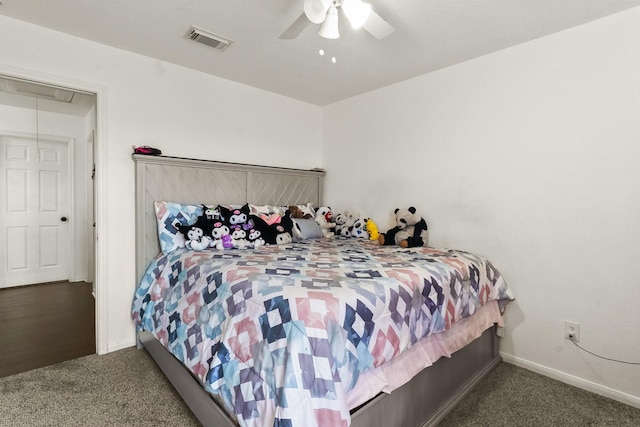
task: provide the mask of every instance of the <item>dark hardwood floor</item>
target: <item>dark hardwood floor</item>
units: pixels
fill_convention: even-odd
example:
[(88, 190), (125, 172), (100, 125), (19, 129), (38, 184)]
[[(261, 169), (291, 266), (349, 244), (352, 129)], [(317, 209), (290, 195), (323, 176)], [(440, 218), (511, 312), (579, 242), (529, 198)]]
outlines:
[(84, 282), (53, 282), (55, 283), (38, 284), (0, 290), (0, 378), (18, 373), (95, 353), (95, 302), (92, 293), (92, 285)]

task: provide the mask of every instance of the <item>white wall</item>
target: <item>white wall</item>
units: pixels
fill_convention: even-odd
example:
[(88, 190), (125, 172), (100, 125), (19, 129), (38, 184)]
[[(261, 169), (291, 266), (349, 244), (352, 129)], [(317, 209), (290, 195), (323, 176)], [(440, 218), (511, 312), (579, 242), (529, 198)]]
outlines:
[(506, 309), (507, 331), (500, 348), (506, 360), (640, 407), (639, 367), (606, 362), (583, 353), (562, 337), (565, 318), (581, 323), (581, 345), (604, 356), (640, 362), (640, 197), (640, 9), (636, 9), (335, 104), (324, 109), (323, 165), (328, 171), (325, 185), (327, 200), (336, 211), (357, 206), (377, 221), (380, 229), (387, 230), (393, 208), (415, 205), (431, 225), (431, 246), (460, 248), (487, 255), (502, 272), (518, 299)]
[[(36, 128), (36, 107), (35, 98), (17, 95), (24, 101), (19, 105), (14, 106), (2, 103), (4, 98), (16, 99), (16, 95), (0, 94), (0, 133), (35, 136), (37, 132), (44, 138), (51, 137), (71, 138), (72, 142), (74, 165), (74, 175), (71, 189), (75, 207), (74, 211), (68, 213), (73, 227), (73, 232), (71, 245), (73, 252), (73, 261), (70, 257), (69, 281), (91, 281), (87, 275), (87, 218), (85, 206), (87, 202), (87, 189), (88, 180), (86, 159), (85, 118), (66, 114), (53, 113), (41, 110), (38, 114), (38, 124)], [(45, 100), (39, 100), (40, 107), (49, 102)]]
[(98, 230), (108, 230), (99, 237), (98, 249), (105, 248), (98, 261), (98, 281), (102, 277), (106, 283), (97, 283), (98, 305), (107, 310), (98, 326), (99, 351), (106, 352), (134, 344), (134, 332), (129, 313), (136, 280), (134, 261), (134, 166), (131, 158), (132, 146), (145, 144), (159, 147), (166, 155), (301, 168), (320, 167), (321, 133), (321, 108), (152, 59), (0, 16), (0, 73), (48, 75), (58, 83), (65, 80), (86, 87), (100, 87), (98, 95), (98, 152), (103, 148), (107, 158), (98, 158), (99, 165), (107, 165), (107, 170), (97, 170), (99, 180), (103, 180), (105, 194), (97, 196), (108, 204), (100, 207), (106, 224), (98, 224)]

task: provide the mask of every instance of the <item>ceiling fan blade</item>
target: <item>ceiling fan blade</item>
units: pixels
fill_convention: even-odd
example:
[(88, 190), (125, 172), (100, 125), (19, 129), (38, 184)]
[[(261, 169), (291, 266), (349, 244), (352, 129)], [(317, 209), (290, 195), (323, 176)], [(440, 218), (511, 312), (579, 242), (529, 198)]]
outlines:
[(347, 17), (351, 24), (353, 29), (357, 29), (363, 26), (366, 21), (370, 15), (372, 8), (370, 4), (365, 2), (361, 0), (343, 0), (341, 6), (342, 10)]
[(311, 23), (303, 12), (279, 37), (281, 39), (294, 39), (298, 37)]
[(387, 37), (395, 31), (393, 27), (379, 16), (375, 11), (371, 11), (369, 17), (363, 26), (367, 31), (373, 35), (376, 39), (381, 40)]

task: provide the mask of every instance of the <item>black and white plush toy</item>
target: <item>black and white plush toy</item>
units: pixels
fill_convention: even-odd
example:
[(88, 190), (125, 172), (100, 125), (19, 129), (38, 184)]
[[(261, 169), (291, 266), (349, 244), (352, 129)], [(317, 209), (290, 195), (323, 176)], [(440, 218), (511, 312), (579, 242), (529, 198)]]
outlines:
[(291, 243), (293, 240), (293, 230), (294, 224), (289, 210), (287, 210), (281, 220), (280, 224), (277, 224), (276, 231), (277, 229), (276, 239), (275, 243), (279, 245)]
[(231, 229), (231, 233), (233, 244), (235, 248), (243, 249), (248, 247), (249, 242), (247, 239), (247, 233), (246, 228), (241, 225), (236, 225)]
[(250, 212), (250, 208), (248, 204), (244, 204), (244, 205), (238, 208), (232, 208), (230, 209), (224, 206), (218, 206), (218, 210), (219, 210), (225, 223), (230, 227), (245, 224), (249, 219)]
[(385, 233), (381, 233), (378, 240), (381, 245), (397, 245), (405, 248), (409, 247), (428, 246), (428, 229), (426, 221), (418, 214), (415, 207), (411, 207), (408, 209), (395, 209), (396, 226), (389, 230)]
[(233, 248), (233, 241), (229, 227), (222, 222), (223, 221), (219, 221), (214, 223), (212, 234), (213, 242), (212, 240), (211, 246), (219, 250)]
[(248, 237), (249, 245), (254, 248), (258, 248), (266, 244), (266, 240), (262, 237), (262, 233), (259, 229), (255, 228), (253, 228), (248, 232)]
[(337, 223), (332, 222), (333, 218), (333, 214), (331, 208), (327, 206), (317, 208), (315, 215), (315, 221), (320, 227), (322, 231), (325, 238), (332, 237), (334, 236), (334, 231)]
[(351, 230), (351, 233), (352, 237), (360, 238), (369, 239), (369, 233), (367, 232), (366, 225), (367, 219), (362, 219), (360, 218), (355, 221), (353, 226)]
[[(353, 228), (357, 220), (363, 218), (361, 212), (356, 210), (346, 210), (334, 216), (335, 228), (335, 234), (339, 236), (348, 237), (354, 237)], [(357, 232), (358, 235), (362, 233)]]
[(212, 240), (210, 236), (206, 235), (203, 229), (196, 224), (190, 225), (177, 225), (177, 227), (184, 236), (185, 240), (185, 247), (194, 250), (202, 250), (206, 249), (212, 245)]
[(267, 245), (292, 243), (293, 220), (291, 219), (289, 210), (286, 210), (280, 221), (275, 223), (270, 224), (260, 217), (254, 216), (251, 218), (254, 222), (254, 229), (260, 232), (262, 238)]
[(346, 224), (346, 218), (344, 214), (342, 213), (337, 213), (333, 219), (335, 224), (336, 224), (334, 228), (334, 233), (339, 236), (343, 235), (342, 230), (344, 227), (346, 230), (344, 235), (348, 234), (350, 235), (348, 228), (345, 224)]
[(207, 220), (215, 222), (217, 221), (221, 221), (222, 219), (222, 215), (219, 208), (217, 207), (209, 207), (203, 204), (202, 206), (203, 208), (203, 215)]

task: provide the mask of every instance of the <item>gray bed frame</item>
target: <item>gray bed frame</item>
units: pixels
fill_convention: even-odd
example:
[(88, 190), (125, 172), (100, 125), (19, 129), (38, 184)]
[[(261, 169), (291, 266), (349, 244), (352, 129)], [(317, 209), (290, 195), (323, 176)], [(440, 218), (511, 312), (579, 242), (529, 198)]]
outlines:
[[(160, 252), (158, 243), (154, 201), (161, 200), (180, 203), (241, 204), (248, 202), (256, 204), (285, 205), (311, 202), (316, 206), (322, 205), (322, 180), (325, 172), (239, 164), (159, 156), (133, 155), (136, 167), (136, 267), (138, 280), (142, 277), (151, 259)], [(382, 393), (352, 412), (351, 427), (421, 427), (437, 425), (473, 388), (481, 380), (501, 362), (498, 350), (499, 339), (494, 327), (488, 329), (477, 339), (448, 358), (441, 358), (431, 367), (424, 369), (409, 382), (390, 394)], [(234, 427), (239, 426), (204, 389), (191, 373), (148, 332), (141, 332), (138, 336), (139, 345), (145, 348), (201, 423), (205, 426)]]

